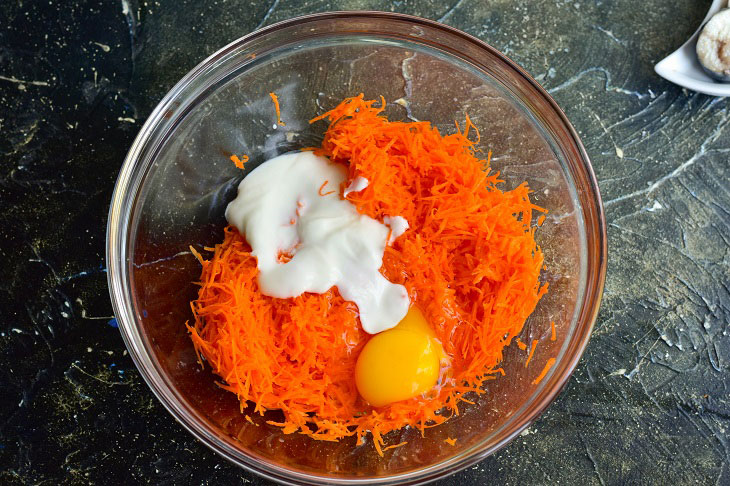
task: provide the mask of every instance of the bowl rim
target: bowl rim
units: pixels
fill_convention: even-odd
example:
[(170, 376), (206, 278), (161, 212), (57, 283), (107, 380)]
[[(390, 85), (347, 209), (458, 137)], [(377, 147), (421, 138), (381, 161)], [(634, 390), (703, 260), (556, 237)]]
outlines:
[[(313, 481), (330, 484), (423, 484), (462, 470), (500, 450), (539, 418), (565, 387), (587, 345), (598, 314), (605, 282), (607, 259), (607, 228), (604, 208), (597, 180), (587, 153), (575, 129), (555, 100), (532, 76), (507, 56), (485, 42), (460, 30), (437, 21), (400, 13), (364, 10), (324, 12), (300, 16), (275, 23), (238, 38), (211, 54), (193, 68), (170, 89), (153, 110), (140, 130), (125, 158), (117, 179), (111, 200), (107, 224), (107, 280), (113, 308), (123, 340), (139, 372), (156, 397), (176, 420), (197, 439), (209, 448), (236, 465), (270, 480), (285, 484), (309, 484)], [(544, 395), (525, 421), (491, 447), (479, 450), (480, 443), (440, 462), (411, 471), (375, 478), (338, 478), (306, 473), (262, 462), (244, 453), (245, 458), (233, 457), (222, 442), (204, 426), (182, 411), (180, 404), (170, 399), (152, 374), (145, 360), (149, 360), (149, 352), (133, 337), (135, 322), (125, 285), (127, 281), (127, 262), (121, 259), (121, 244), (128, 235), (129, 214), (124, 209), (141, 151), (173, 100), (218, 58), (241, 46), (273, 32), (297, 25), (330, 19), (385, 19), (413, 25), (422, 25), (458, 37), (489, 53), (518, 74), (546, 101), (567, 132), (578, 154), (590, 194), (593, 213), (582, 208), (584, 216), (594, 216), (597, 242), (593, 246), (595, 261), (585, 263), (594, 266), (593, 279), (586, 278), (583, 304), (582, 335), (573, 343), (574, 353), (564, 356), (564, 371)], [(137, 173), (137, 191), (142, 178)], [(587, 259), (593, 254), (587, 249)]]

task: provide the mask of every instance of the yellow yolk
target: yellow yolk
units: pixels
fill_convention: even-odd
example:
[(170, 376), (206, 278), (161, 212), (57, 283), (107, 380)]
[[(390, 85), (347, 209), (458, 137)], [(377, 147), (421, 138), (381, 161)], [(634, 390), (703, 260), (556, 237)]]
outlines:
[(356, 385), (361, 396), (373, 406), (378, 407), (417, 396), (429, 390), (436, 384), (439, 377), (441, 360), (446, 358), (443, 349), (421, 312), (413, 306), (396, 327), (378, 334), (371, 338), (363, 348), (358, 358), (355, 369)]

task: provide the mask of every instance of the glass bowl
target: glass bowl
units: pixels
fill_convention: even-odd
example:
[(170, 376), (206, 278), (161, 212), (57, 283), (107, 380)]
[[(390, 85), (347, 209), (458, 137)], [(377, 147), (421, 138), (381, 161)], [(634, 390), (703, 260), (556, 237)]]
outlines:
[[(579, 137), (555, 102), (525, 71), (490, 46), (453, 28), (420, 18), (381, 12), (341, 12), (313, 15), (282, 22), (246, 36), (219, 50), (187, 74), (160, 102), (139, 133), (121, 169), (112, 200), (107, 233), (108, 278), (113, 305), (125, 343), (140, 372), (158, 399), (185, 428), (214, 451), (248, 470), (286, 484), (385, 484), (425, 482), (458, 471), (498, 450), (533, 422), (562, 389), (586, 346), (597, 313), (605, 275), (606, 255), (605, 219), (595, 177)], [(512, 344), (504, 353), (505, 376), (486, 383), (486, 393), (447, 423), (421, 433), (409, 427), (385, 437), (387, 443), (409, 442), (379, 458), (370, 440), (357, 446), (353, 437), (336, 443), (316, 441), (299, 434), (286, 435), (264, 422), (278, 413), (246, 422), (234, 395), (219, 388), (211, 371), (200, 367), (184, 324), (191, 317), (189, 301), (195, 297), (200, 269), (188, 246), (214, 245), (222, 239), (225, 205), (233, 197), (242, 174), (229, 160), (231, 153), (250, 155), (247, 170), (280, 153), (320, 143), (325, 123), (310, 125), (307, 120), (362, 91), (368, 99), (385, 96), (389, 118), (429, 120), (443, 132), (454, 132), (454, 122), (468, 115), (481, 131), (481, 150), (493, 150), (492, 164), (510, 189), (527, 179), (535, 203), (550, 210), (536, 237), (546, 256), (543, 278), (551, 287), (523, 328), (522, 342), (539, 341), (529, 367), (524, 366), (527, 352)], [(286, 127), (277, 126), (270, 92), (277, 93)], [(541, 383), (533, 384), (550, 357), (557, 360)], [(557, 339), (552, 339), (551, 322), (555, 323)], [(456, 437), (453, 447), (443, 440)]]

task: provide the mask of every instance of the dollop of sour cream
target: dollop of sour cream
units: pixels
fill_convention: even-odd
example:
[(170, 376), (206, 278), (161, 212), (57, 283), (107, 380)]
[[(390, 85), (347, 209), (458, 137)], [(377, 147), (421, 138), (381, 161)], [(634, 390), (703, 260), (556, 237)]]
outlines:
[(409, 224), (407, 220), (401, 216), (396, 216), (392, 217), (388, 216), (384, 216), (384, 223), (390, 227), (391, 233), (387, 244), (391, 244), (409, 228)]
[(356, 176), (351, 182), (349, 186), (345, 189), (343, 193), (343, 197), (345, 197), (349, 194), (354, 192), (358, 192), (364, 190), (368, 186), (369, 182), (367, 179), (361, 176)]
[[(353, 204), (340, 197), (340, 186), (346, 179), (345, 168), (311, 152), (302, 152), (281, 155), (261, 164), (243, 179), (238, 188), (238, 195), (226, 208), (227, 221), (239, 230), (252, 248), (252, 253), (257, 259), (259, 285), (263, 294), (278, 298), (293, 298), (306, 292), (323, 293), (335, 285), (343, 298), (357, 305), (363, 330), (373, 334), (395, 327), (408, 311), (410, 302), (404, 286), (390, 282), (379, 272), (388, 235), (402, 234), (408, 223), (402, 217), (390, 218), (395, 224), (391, 228), (367, 216), (359, 214)], [(285, 263), (280, 260), (282, 252), (292, 258)]]

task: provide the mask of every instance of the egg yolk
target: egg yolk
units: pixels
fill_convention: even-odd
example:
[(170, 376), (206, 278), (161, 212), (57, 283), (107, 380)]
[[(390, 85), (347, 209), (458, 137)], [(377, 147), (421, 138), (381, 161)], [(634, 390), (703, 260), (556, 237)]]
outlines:
[(417, 308), (412, 307), (396, 327), (377, 334), (366, 343), (358, 358), (355, 369), (356, 385), (361, 396), (373, 406), (378, 407), (417, 396), (429, 390), (436, 384), (439, 377), (441, 361), (446, 358), (442, 347), (423, 315)]

